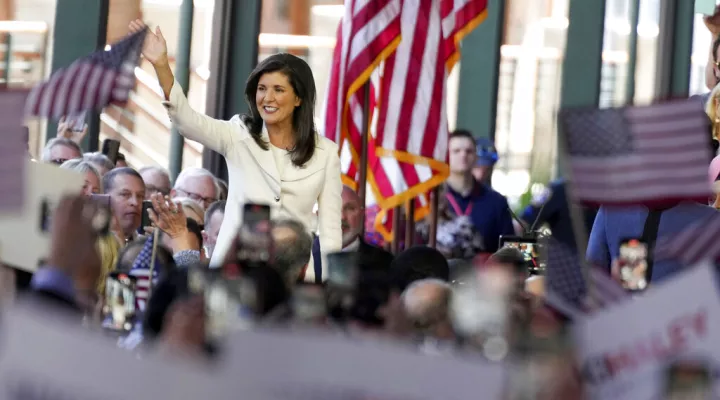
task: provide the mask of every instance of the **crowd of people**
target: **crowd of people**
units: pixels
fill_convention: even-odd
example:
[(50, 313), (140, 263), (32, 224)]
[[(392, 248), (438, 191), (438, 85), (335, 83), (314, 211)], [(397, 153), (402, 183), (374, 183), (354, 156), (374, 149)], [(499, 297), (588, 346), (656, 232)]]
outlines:
[[(318, 135), (312, 118), (316, 97), (312, 71), (302, 59), (288, 54), (273, 55), (261, 62), (249, 77), (245, 94), (251, 112), (228, 121), (217, 121), (191, 109), (170, 68), (163, 34), (159, 28), (148, 33), (142, 55), (154, 65), (170, 119), (183, 135), (221, 154), (227, 161), (229, 176), (227, 183), (203, 168), (187, 168), (172, 180), (167, 171), (157, 166), (129, 166), (121, 153), (114, 162), (103, 153), (84, 153), (79, 143), (83, 135), (61, 120), (56, 138), (49, 140), (37, 161), (81, 173), (85, 181), (80, 193), (64, 197), (52, 214), (50, 253), (45, 264), (32, 273), (5, 266), (1, 271), (5, 297), (23, 296), (60, 307), (86, 324), (103, 327), (117, 334), (119, 346), (131, 352), (161, 349), (200, 360), (214, 357), (229, 332), (258, 326), (309, 327), (407, 343), (428, 354), (476, 354), (487, 362), (511, 358), (529, 362), (514, 372), (508, 383), (508, 398), (583, 399), (583, 373), (574, 363), (568, 316), (548, 304), (536, 238), (546, 234), (575, 251), (584, 249), (572, 227), (567, 182), (559, 179), (537, 194), (517, 218), (505, 197), (491, 188), (490, 177), (499, 157), (491, 141), (479, 140), (468, 130), (455, 130), (448, 139), (450, 175), (438, 192), (437, 230), (430, 222), (417, 224), (417, 242), (394, 255), (363, 226), (371, 214), (354, 190), (341, 184), (338, 145)], [(657, 237), (676, 233), (693, 223), (713, 217), (719, 202), (713, 197), (708, 205), (684, 202), (660, 211), (643, 208), (584, 210), (583, 221), (590, 233), (586, 258), (621, 282), (621, 254), (625, 238), (641, 238), (652, 245)], [(720, 79), (720, 16), (705, 19), (714, 38), (707, 83), (714, 88)], [(670, 277), (683, 267), (674, 261), (652, 262), (652, 246), (647, 251), (647, 283), (653, 285)], [(92, 196), (107, 195), (110, 206), (109, 230), (97, 231), (93, 219), (100, 207)], [(267, 226), (244, 220), (243, 205), (260, 205), (268, 209)], [(705, 99), (711, 119), (720, 114), (717, 88)], [(709, 167), (710, 184), (720, 181), (720, 158), (716, 158)], [(129, 27), (134, 33), (146, 27), (137, 20)], [(436, 246), (429, 246), (431, 230), (436, 232)], [(248, 240), (267, 234), (271, 242)]]

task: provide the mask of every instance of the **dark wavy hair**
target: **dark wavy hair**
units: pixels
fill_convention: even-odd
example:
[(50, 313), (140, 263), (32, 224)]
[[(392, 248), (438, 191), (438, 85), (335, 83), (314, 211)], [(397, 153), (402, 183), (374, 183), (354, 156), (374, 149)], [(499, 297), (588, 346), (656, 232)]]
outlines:
[(314, 111), (316, 99), (316, 88), (312, 72), (308, 64), (297, 56), (285, 53), (280, 53), (268, 57), (259, 64), (250, 75), (246, 83), (245, 94), (246, 100), (251, 112), (241, 117), (256, 143), (264, 150), (269, 150), (268, 143), (262, 139), (263, 122), (255, 101), (257, 88), (261, 76), (267, 73), (280, 72), (287, 77), (296, 95), (301, 101), (300, 106), (296, 107), (293, 114), (293, 128), (296, 140), (295, 146), (290, 152), (291, 159), (294, 165), (302, 168), (313, 156), (316, 144), (316, 128), (314, 122)]

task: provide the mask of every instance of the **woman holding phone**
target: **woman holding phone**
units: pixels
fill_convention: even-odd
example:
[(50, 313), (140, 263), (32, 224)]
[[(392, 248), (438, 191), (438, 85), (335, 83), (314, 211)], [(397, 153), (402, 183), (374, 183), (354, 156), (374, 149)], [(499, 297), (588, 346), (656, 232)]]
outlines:
[[(221, 264), (242, 222), (241, 210), (244, 203), (270, 204), (273, 219), (283, 217), (298, 220), (310, 231), (314, 204), (318, 204), (318, 222), (320, 245), (324, 254), (341, 250), (341, 227), (342, 187), (338, 146), (333, 142), (317, 134), (313, 117), (316, 95), (315, 85), (311, 69), (302, 59), (289, 54), (275, 54), (262, 61), (249, 76), (245, 90), (245, 97), (250, 109), (248, 114), (234, 117), (229, 121), (216, 120), (193, 110), (169, 67), (166, 42), (159, 28), (153, 32), (149, 30), (144, 43), (143, 56), (153, 65), (166, 100), (164, 104), (173, 123), (184, 137), (198, 142), (224, 156), (228, 165), (229, 177), (229, 191), (225, 215), (210, 264), (215, 267)], [(141, 20), (130, 23), (130, 31), (135, 32), (147, 28)]]

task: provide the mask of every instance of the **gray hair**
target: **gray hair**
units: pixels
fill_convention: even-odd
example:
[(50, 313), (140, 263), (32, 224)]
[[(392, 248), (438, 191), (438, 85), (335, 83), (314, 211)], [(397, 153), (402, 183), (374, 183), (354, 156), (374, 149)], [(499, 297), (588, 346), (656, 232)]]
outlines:
[(200, 225), (204, 225), (204, 217), (205, 211), (203, 205), (196, 201), (188, 197), (176, 197), (171, 200), (176, 204), (178, 203), (182, 205), (183, 209), (188, 209), (199, 216), (203, 220), (197, 221)]
[(158, 173), (163, 174), (169, 177), (169, 174), (167, 170), (161, 167), (157, 166), (146, 166), (139, 169), (138, 172), (141, 174), (147, 171), (153, 171)]
[[(402, 294), (401, 297), (403, 305), (410, 319), (419, 327), (428, 328), (448, 319), (450, 303), (452, 295), (452, 288), (450, 284), (442, 280), (431, 278), (416, 281), (410, 284)], [(433, 287), (439, 289), (438, 296), (432, 296), (422, 292), (424, 288)]]
[(180, 182), (187, 178), (192, 177), (208, 177), (212, 179), (214, 185), (215, 191), (215, 200), (219, 200), (218, 199), (222, 191), (217, 179), (211, 172), (206, 169), (197, 167), (193, 167), (182, 170), (175, 180), (173, 188), (177, 188)]
[(43, 150), (41, 160), (44, 162), (51, 162), (52, 158), (51, 151), (56, 146), (65, 146), (73, 149), (77, 151), (81, 156), (83, 153), (81, 147), (77, 143), (70, 139), (62, 137), (55, 137), (47, 142)]
[(93, 164), (99, 165), (101, 167), (109, 171), (115, 168), (115, 166), (109, 158), (105, 155), (99, 152), (94, 152), (92, 153), (85, 153), (83, 156), (83, 160)]
[(290, 219), (272, 220), (272, 225), (273, 231), (277, 228), (286, 228), (292, 231), (293, 235), (279, 240), (275, 240), (273, 254), (272, 266), (278, 270), (289, 287), (293, 286), (299, 277), (301, 270), (308, 264), (313, 244), (313, 238), (306, 230), (303, 224), (295, 220)]
[(66, 169), (82, 173), (90, 172), (96, 176), (99, 182), (101, 182), (101, 174), (95, 166), (88, 162), (81, 159), (73, 159), (66, 161), (60, 165), (60, 168)]

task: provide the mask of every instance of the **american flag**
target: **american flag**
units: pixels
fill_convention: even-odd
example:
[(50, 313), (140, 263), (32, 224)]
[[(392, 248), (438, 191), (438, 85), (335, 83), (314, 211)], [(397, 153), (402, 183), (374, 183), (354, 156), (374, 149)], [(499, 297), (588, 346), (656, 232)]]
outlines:
[[(445, 103), (447, 75), (459, 59), (459, 41), (486, 17), (487, 0), (404, 0), (400, 8), (393, 8), (393, 13), (384, 13), (394, 36), (381, 54), (382, 64), (367, 64), (362, 83), (371, 80), (369, 105), (372, 115), (364, 116), (362, 108), (364, 93), (358, 90), (362, 85), (350, 86), (356, 89), (349, 102), (348, 124), (338, 123), (336, 108), (328, 108), (325, 120), (326, 136), (334, 140), (345, 135), (350, 138), (350, 146), (341, 146), (341, 159), (347, 183), (353, 185), (358, 179), (363, 119), (368, 118), (371, 123), (368, 151), (368, 181), (372, 202), (376, 202), (380, 209), (375, 222), (376, 229), (387, 240), (392, 240), (392, 208), (417, 198), (416, 218), (423, 218), (429, 211), (429, 203), (426, 195), (432, 188), (441, 184), (450, 172), (446, 163), (448, 132)], [(382, 2), (364, 1), (346, 2), (346, 17), (339, 31), (334, 63), (342, 63), (346, 44), (341, 40), (349, 29), (344, 26), (351, 12)], [(345, 96), (334, 83), (342, 80), (342, 69), (336, 74), (331, 75), (329, 98)]]
[(603, 270), (595, 267), (590, 267), (588, 276), (593, 289), (588, 292), (586, 283), (581, 270), (582, 267), (576, 252), (563, 244), (551, 238), (545, 242), (548, 258), (547, 262), (545, 283), (546, 291), (546, 300), (550, 306), (567, 315), (573, 317), (585, 314), (593, 310), (600, 309), (623, 301), (629, 298), (629, 294)]
[[(143, 248), (135, 260), (129, 273), (133, 276), (137, 278), (136, 293), (135, 292), (137, 310), (144, 311), (150, 293), (151, 285), (150, 279), (152, 258), (154, 239), (154, 234), (147, 238)], [(159, 265), (156, 259), (152, 270), (152, 285), (156, 285), (159, 274)]]
[(573, 195), (581, 202), (596, 205), (600, 204), (621, 206), (641, 204), (653, 207), (676, 203), (683, 200), (706, 202), (710, 190), (707, 179), (707, 168), (710, 158), (710, 139), (709, 122), (699, 100), (688, 99), (647, 106), (609, 109), (574, 109), (561, 111), (560, 118), (563, 126), (573, 183)]
[(130, 35), (111, 46), (110, 50), (99, 50), (86, 57), (77, 60), (65, 69), (60, 69), (51, 75), (49, 80), (34, 87), (29, 95), (26, 106), (26, 115), (59, 119), (60, 117), (89, 110), (99, 110), (112, 103), (122, 103), (127, 101), (130, 92), (135, 86), (134, 70), (138, 63), (147, 30), (146, 29)]
[(655, 248), (655, 260), (675, 260), (686, 266), (691, 266), (707, 259), (714, 261), (720, 260), (720, 246), (717, 246), (716, 241), (720, 234), (720, 211), (709, 218), (691, 224), (677, 233), (670, 235), (658, 238)]
[[(379, 65), (393, 52), (400, 42), (400, 22), (401, 0), (345, 0), (345, 14), (337, 30), (337, 42), (334, 53), (324, 110), (322, 129), (325, 136), (339, 144), (341, 151), (341, 160), (345, 183), (354, 187), (357, 175), (364, 115), (363, 110), (364, 93), (363, 88)], [(370, 109), (374, 111), (376, 98), (375, 94), (377, 82), (371, 84)], [(376, 73), (372, 81), (378, 80)]]

